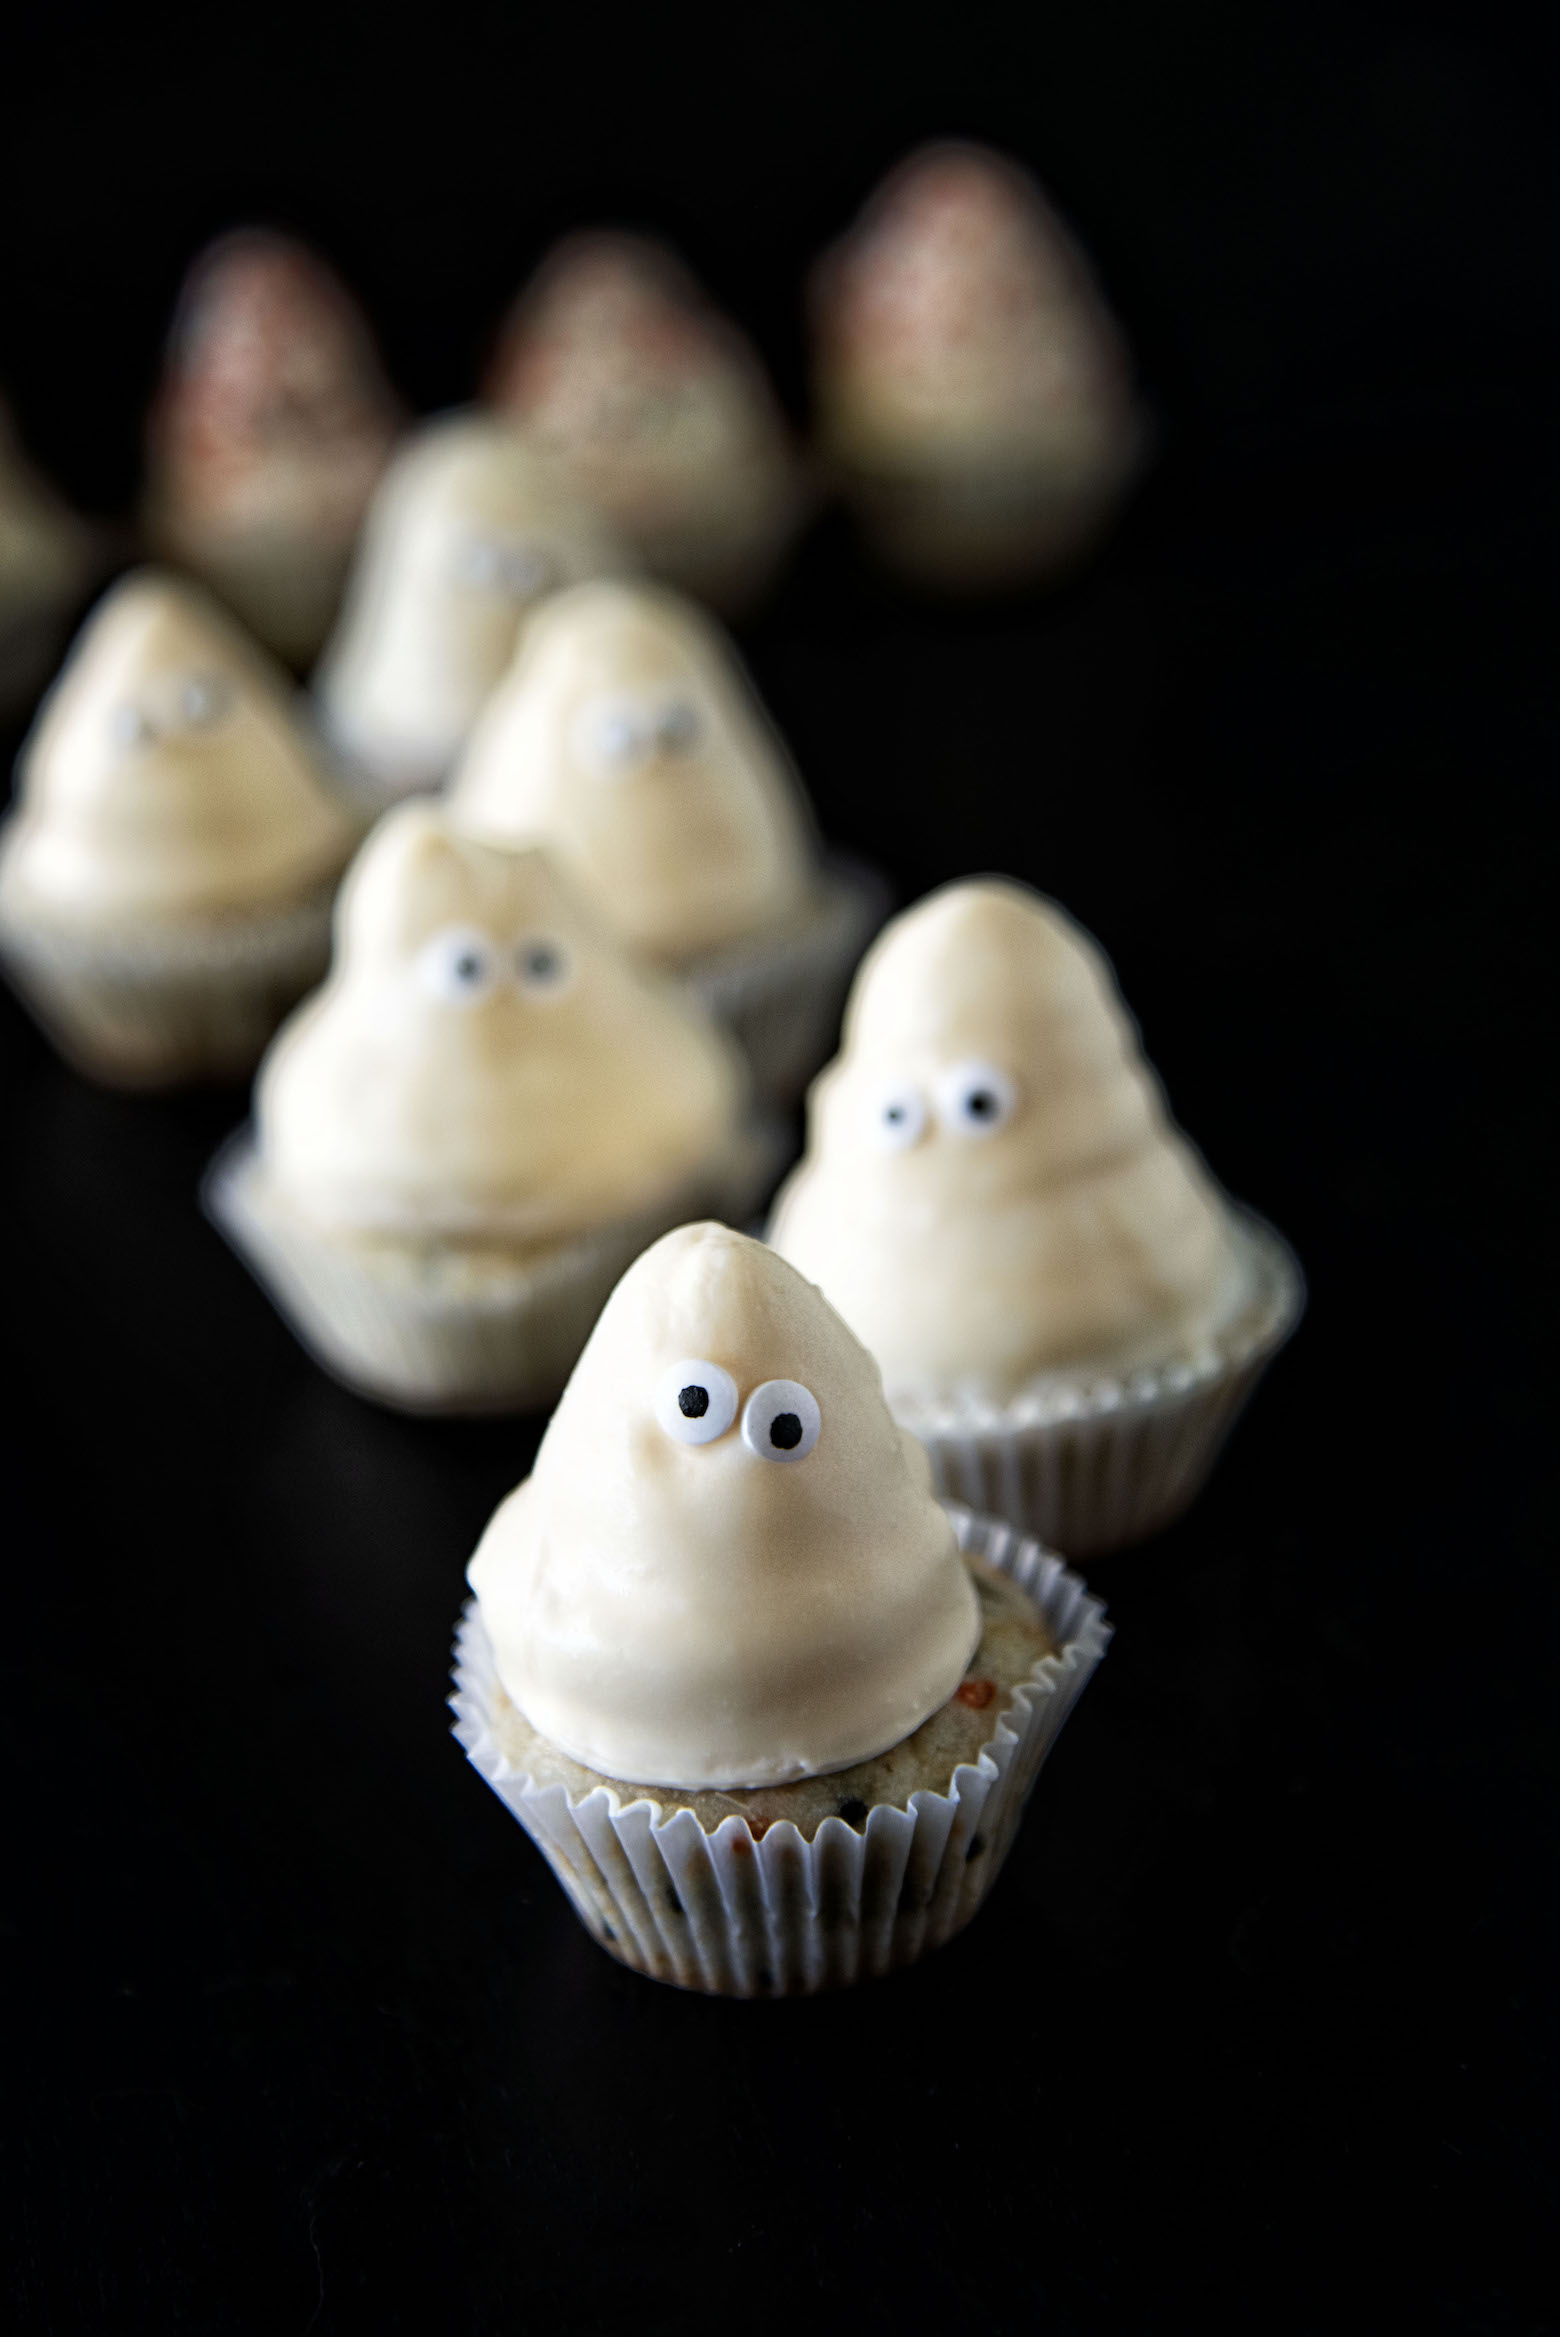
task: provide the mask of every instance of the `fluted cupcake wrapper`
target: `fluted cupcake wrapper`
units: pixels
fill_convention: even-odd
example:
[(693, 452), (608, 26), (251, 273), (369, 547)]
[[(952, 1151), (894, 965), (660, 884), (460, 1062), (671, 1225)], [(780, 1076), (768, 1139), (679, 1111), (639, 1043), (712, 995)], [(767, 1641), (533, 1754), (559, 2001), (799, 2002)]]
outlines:
[(1043, 1401), (1001, 1412), (899, 1410), (899, 1417), (927, 1449), (940, 1495), (1004, 1518), (1076, 1559), (1097, 1557), (1146, 1538), (1187, 1508), (1209, 1477), (1225, 1439), (1267, 1366), (1294, 1330), (1304, 1307), (1304, 1283), (1298, 1264), (1280, 1236), (1250, 1212), (1241, 1211), (1239, 1228), (1254, 1268), (1253, 1298), (1201, 1355), (1122, 1379), (1098, 1376), (1048, 1387)]
[(649, 1243), (689, 1217), (722, 1209), (741, 1221), (773, 1178), (779, 1166), (778, 1137), (762, 1125), (742, 1137), (729, 1160), (655, 1209), (538, 1251), (475, 1256), (433, 1244), (351, 1242), (329, 1236), (280, 1203), (270, 1186), (250, 1130), (241, 1130), (217, 1153), (202, 1186), (203, 1207), (323, 1368), (362, 1396), (409, 1411), (472, 1413), (527, 1410), (556, 1398), (617, 1279)]
[(239, 1079), (251, 1072), (280, 1021), (293, 1004), (322, 978), (329, 963), (332, 882), (295, 904), (181, 927), (170, 925), (117, 936), (87, 935), (31, 919), (9, 904), (0, 907), (0, 956), (13, 985), (61, 1052), (88, 1076), (119, 1087), (158, 1088), (204, 1079)]
[(791, 1820), (774, 1821), (757, 1838), (744, 1818), (731, 1814), (709, 1833), (688, 1808), (663, 1817), (648, 1798), (625, 1803), (605, 1784), (575, 1800), (560, 1783), (540, 1786), (506, 1761), (492, 1727), (496, 1678), (490, 1645), (474, 1601), (464, 1611), (455, 1648), (454, 1733), (480, 1774), (537, 1843), (593, 1937), (620, 1961), (654, 1978), (706, 1993), (746, 1997), (808, 1994), (912, 1964), (960, 1930), (974, 1916), (1002, 1866), (1038, 1770), (1109, 1641), (1103, 1607), (1057, 1557), (1003, 1524), (948, 1505), (961, 1545), (1009, 1575), (1028, 1593), (1059, 1646), (1020, 1686), (975, 1761), (957, 1766), (945, 1791), (917, 1790), (904, 1808), (882, 1803), (870, 1809), (859, 1831), (834, 1814), (823, 1817), (810, 1843)]
[(761, 936), (687, 962), (680, 971), (714, 1016), (732, 1032), (748, 1057), (758, 1092), (768, 1103), (792, 1105), (833, 1049), (849, 982), (862, 953), (888, 913), (891, 896), (886, 882), (873, 868), (833, 855), (825, 863), (812, 910), (806, 921), (776, 936)]

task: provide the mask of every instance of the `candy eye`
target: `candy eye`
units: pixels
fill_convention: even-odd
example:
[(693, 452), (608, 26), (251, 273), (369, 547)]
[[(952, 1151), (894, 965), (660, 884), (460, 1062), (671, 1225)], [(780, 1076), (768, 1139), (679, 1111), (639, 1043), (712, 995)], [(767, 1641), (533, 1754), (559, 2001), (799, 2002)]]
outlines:
[(978, 1061), (959, 1064), (943, 1075), (937, 1083), (937, 1105), (942, 1122), (952, 1133), (966, 1137), (980, 1137), (994, 1133), (1012, 1118), (1017, 1102), (1016, 1090), (1008, 1076), (990, 1064)]
[(821, 1414), (815, 1398), (803, 1384), (778, 1378), (764, 1383), (750, 1395), (742, 1416), (742, 1436), (747, 1447), (758, 1456), (777, 1462), (795, 1462), (806, 1458), (816, 1444), (821, 1426)]
[(221, 677), (213, 675), (199, 675), (188, 678), (179, 695), (179, 712), (185, 724), (193, 728), (209, 727), (221, 721), (228, 711), (232, 702), (232, 690)]
[(926, 1124), (925, 1105), (918, 1091), (912, 1087), (892, 1090), (880, 1098), (873, 1109), (870, 1125), (873, 1137), (882, 1150), (892, 1151), (907, 1149), (916, 1144), (924, 1132)]
[(656, 733), (640, 705), (630, 698), (602, 698), (593, 700), (580, 710), (575, 726), (576, 747), (585, 765), (612, 777), (621, 777), (641, 765), (655, 749)]
[(685, 1445), (701, 1446), (721, 1437), (731, 1426), (737, 1414), (738, 1392), (732, 1376), (717, 1364), (697, 1358), (681, 1360), (663, 1373), (658, 1385), (655, 1403), (656, 1420), (668, 1436)]
[(417, 972), (424, 989), (440, 1001), (465, 1005), (478, 1004), (492, 992), (498, 977), (497, 955), (488, 937), (473, 928), (447, 928), (430, 937), (417, 956)]
[(656, 741), (662, 751), (674, 754), (689, 754), (698, 744), (704, 727), (696, 705), (683, 698), (669, 701), (661, 710), (655, 728)]
[(557, 996), (568, 987), (573, 969), (569, 954), (561, 943), (544, 936), (533, 936), (520, 941), (514, 952), (515, 977), (522, 991), (535, 996)]
[(156, 735), (155, 727), (141, 709), (126, 701), (114, 707), (109, 717), (110, 734), (114, 743), (124, 751), (131, 751), (150, 744)]

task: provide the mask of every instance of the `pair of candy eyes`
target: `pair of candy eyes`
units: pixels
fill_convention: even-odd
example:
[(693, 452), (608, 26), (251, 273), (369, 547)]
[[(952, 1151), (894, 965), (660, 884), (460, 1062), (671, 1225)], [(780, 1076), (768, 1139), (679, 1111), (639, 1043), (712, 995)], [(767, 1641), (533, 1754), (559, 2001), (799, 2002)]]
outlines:
[(456, 573), (460, 582), (480, 589), (498, 591), (519, 602), (536, 598), (554, 582), (555, 564), (549, 555), (538, 547), (522, 543), (507, 543), (491, 538), (479, 537), (468, 540), (457, 549)]
[(682, 756), (694, 752), (701, 743), (704, 726), (698, 708), (687, 698), (673, 696), (658, 704), (625, 695), (593, 699), (580, 710), (574, 725), (575, 746), (583, 762), (611, 777), (623, 776), (660, 755)]
[[(935, 1081), (932, 1100), (939, 1123), (950, 1133), (963, 1139), (977, 1139), (992, 1135), (1011, 1121), (1019, 1101), (1013, 1081), (996, 1066), (978, 1060), (955, 1064)], [(930, 1116), (920, 1089), (907, 1085), (879, 1098), (873, 1109), (871, 1128), (883, 1150), (897, 1151), (912, 1148), (927, 1130)]]
[(445, 1003), (476, 1005), (492, 995), (507, 976), (526, 996), (551, 999), (568, 989), (574, 971), (571, 957), (564, 945), (547, 935), (531, 935), (505, 950), (479, 928), (449, 927), (434, 933), (418, 952), (415, 971), (426, 992)]
[[(704, 1446), (725, 1435), (737, 1418), (741, 1398), (733, 1377), (722, 1367), (705, 1359), (687, 1358), (669, 1367), (658, 1384), (654, 1411), (659, 1425), (672, 1440), (687, 1446)], [(802, 1383), (774, 1378), (754, 1389), (741, 1409), (741, 1436), (751, 1453), (770, 1461), (788, 1463), (805, 1459), (816, 1445), (822, 1422), (816, 1398)]]
[(159, 735), (173, 735), (182, 730), (210, 729), (223, 720), (234, 704), (234, 693), (225, 681), (214, 675), (192, 675), (180, 684), (171, 715), (156, 715), (141, 705), (127, 701), (115, 706), (109, 719), (114, 742), (127, 750), (151, 744)]

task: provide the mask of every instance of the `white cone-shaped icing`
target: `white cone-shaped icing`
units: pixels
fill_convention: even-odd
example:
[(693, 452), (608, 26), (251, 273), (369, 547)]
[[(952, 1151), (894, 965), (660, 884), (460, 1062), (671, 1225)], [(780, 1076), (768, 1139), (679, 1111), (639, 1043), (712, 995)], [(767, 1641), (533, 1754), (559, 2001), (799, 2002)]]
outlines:
[(42, 707), (21, 759), (19, 807), (7, 833), (6, 882), (53, 917), (89, 924), (212, 914), (291, 901), (333, 874), (347, 856), (354, 830), (318, 779), (292, 708), (287, 678), (196, 587), (149, 568), (123, 579), (99, 602)]
[(670, 250), (630, 234), (590, 231), (568, 237), (548, 256), (507, 321), (489, 379), (488, 396), (547, 446), (654, 569), (693, 589), (717, 580), (722, 543), (739, 552), (784, 532), (796, 491), (788, 432), (757, 355), (735, 327), (713, 309), (694, 280)]
[(1105, 460), (1136, 441), (1127, 364), (1121, 340), (1078, 250), (1028, 175), (996, 153), (950, 142), (916, 152), (888, 176), (846, 238), (821, 262), (815, 282), (816, 388), (825, 435), (840, 456), (866, 461), (941, 464), (1050, 456), (1080, 463)]
[(847, 1012), (841, 1053), (811, 1090), (809, 1150), (780, 1195), (770, 1237), (776, 1248), (822, 1288), (878, 1358), (892, 1402), (968, 1396), (1001, 1401), (1046, 1371), (1162, 1360), (1181, 1332), (1219, 1308), (1237, 1270), (1226, 1202), (1168, 1113), (1101, 952), (1061, 910), (1016, 884), (987, 879), (944, 887), (894, 921), (863, 961)]
[(460, 413), (428, 424), (404, 447), (380, 487), (364, 529), (343, 613), (315, 683), (329, 729), (346, 751), (393, 788), (429, 785), (445, 772), (512, 657), (522, 622), (540, 597), (582, 577), (621, 572), (632, 563), (595, 514), (516, 430), (492, 418)]
[(351, 869), (338, 902), (336, 956), (329, 981), (278, 1034), (256, 1088), (260, 1150), (273, 1185), (305, 1217), (339, 1231), (526, 1243), (551, 1241), (652, 1208), (728, 1158), (745, 1100), (745, 1077), (732, 1047), (677, 989), (635, 963), (577, 907), (539, 850), (512, 851), (459, 836), (431, 805), (406, 804), (382, 818)]
[(808, 831), (800, 790), (724, 635), (692, 605), (661, 588), (600, 581), (552, 599), (528, 624), (512, 671), (488, 705), (458, 772), (451, 799), (453, 815), (480, 834), (544, 840), (625, 939), (671, 962), (781, 923), (802, 909), (812, 876)]
[(0, 630), (59, 609), (83, 583), (90, 561), (88, 531), (63, 505), (23, 456), (4, 408), (0, 406)]
[(612, 1777), (692, 1788), (770, 1785), (866, 1760), (912, 1733), (957, 1687), (980, 1634), (976, 1600), (947, 1518), (931, 1495), (925, 1459), (889, 1416), (875, 1364), (821, 1295), (763, 1245), (714, 1224), (692, 1224), (662, 1238), (627, 1272), (603, 1311), (543, 1439), (533, 1474), (497, 1511), (469, 1568), (504, 1688), (533, 1725), (575, 1758)]

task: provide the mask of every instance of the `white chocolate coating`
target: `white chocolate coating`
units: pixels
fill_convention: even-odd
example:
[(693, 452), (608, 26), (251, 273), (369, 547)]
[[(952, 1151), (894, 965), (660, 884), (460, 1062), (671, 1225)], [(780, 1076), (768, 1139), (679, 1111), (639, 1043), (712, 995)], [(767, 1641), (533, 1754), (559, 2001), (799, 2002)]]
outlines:
[(512, 657), (522, 624), (541, 596), (584, 577), (622, 572), (633, 563), (591, 508), (516, 430), (492, 418), (464, 412), (427, 424), (411, 438), (392, 465), (368, 514), (345, 606), (315, 681), (325, 722), (345, 751), (395, 788), (429, 785), (444, 774)]
[(824, 435), (839, 457), (869, 464), (1057, 463), (1089, 467), (1112, 460), (1137, 443), (1125, 350), (1082, 256), (1028, 174), (988, 149), (950, 142), (912, 154), (882, 183), (852, 230), (820, 263), (813, 287), (817, 393)]
[(85, 927), (204, 916), (294, 901), (334, 874), (347, 858), (355, 831), (316, 774), (285, 676), (195, 586), (145, 568), (118, 582), (96, 606), (40, 711), (20, 761), (19, 807), (6, 831), (5, 883), (14, 902), (25, 896), (38, 913)]
[(880, 1361), (890, 1400), (905, 1408), (963, 1398), (1004, 1402), (1043, 1373), (1163, 1361), (1183, 1335), (1236, 1299), (1239, 1271), (1226, 1200), (1173, 1122), (1099, 948), (1061, 910), (1019, 885), (993, 879), (947, 885), (893, 921), (862, 963), (847, 1011), (841, 1053), (810, 1091), (808, 1151), (779, 1196), (769, 1239), (823, 1289)]
[(733, 652), (716, 626), (687, 602), (659, 587), (605, 582), (578, 586), (547, 603), (527, 626), (513, 667), (477, 726), (451, 791), (451, 814), (478, 834), (545, 841), (611, 925), (635, 946), (668, 963), (778, 925), (801, 912), (810, 888), (812, 859), (806, 815), (797, 782)]
[(638, 966), (578, 908), (539, 850), (513, 851), (459, 836), (433, 806), (413, 802), (383, 816), (348, 874), (337, 906), (335, 963), (326, 985), (284, 1025), (262, 1067), (255, 1098), (261, 1155), (275, 1191), (305, 1218), (341, 1233), (529, 1244), (553, 1241), (651, 1209), (727, 1161), (746, 1101), (745, 1076), (732, 1047), (670, 983)]
[[(948, 1520), (931, 1494), (926, 1459), (888, 1414), (874, 1362), (818, 1293), (764, 1246), (719, 1226), (696, 1223), (663, 1237), (625, 1274), (603, 1312), (545, 1434), (532, 1475), (497, 1510), (468, 1569), (504, 1688), (533, 1725), (574, 1758), (614, 1778), (689, 1788), (759, 1786), (845, 1767), (902, 1741), (955, 1691), (980, 1635), (977, 1602)], [(798, 1382), (817, 1402), (818, 1436), (803, 1458), (780, 1463), (757, 1452), (742, 1425), (757, 1390), (774, 1380)], [(665, 1387), (691, 1362), (708, 1363), (734, 1383), (737, 1418), (709, 1442), (682, 1442), (661, 1424)]]

